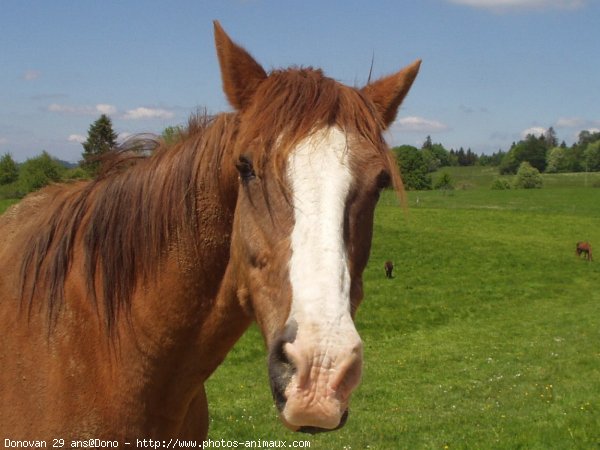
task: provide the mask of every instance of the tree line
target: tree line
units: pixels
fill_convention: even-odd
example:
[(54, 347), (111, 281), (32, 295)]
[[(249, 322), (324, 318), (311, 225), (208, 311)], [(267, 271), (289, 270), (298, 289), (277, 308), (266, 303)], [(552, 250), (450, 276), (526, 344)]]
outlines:
[[(405, 187), (410, 190), (444, 189), (452, 186), (449, 176), (442, 176), (434, 185), (431, 174), (442, 167), (457, 166), (472, 166), (476, 165), (497, 167), (500, 174), (517, 174), (520, 168), (529, 186), (536, 172), (555, 173), (565, 172), (600, 171), (600, 132), (581, 131), (577, 142), (569, 147), (563, 142), (559, 144), (553, 127), (540, 136), (529, 135), (517, 142), (513, 142), (508, 152), (500, 150), (490, 155), (482, 154), (478, 155), (470, 149), (447, 150), (441, 143), (434, 143), (429, 135), (420, 148), (408, 144), (392, 148), (400, 167)], [(98, 174), (101, 156), (117, 146), (117, 135), (113, 129), (111, 119), (104, 114), (89, 126), (87, 139), (83, 144), (82, 159), (73, 168), (45, 152), (18, 165), (9, 152), (0, 157), (0, 197), (21, 197), (50, 183), (74, 179), (93, 178)], [(167, 127), (162, 134), (162, 139), (168, 143), (177, 139), (181, 132), (181, 127)], [(497, 181), (497, 188), (505, 187), (506, 181)]]
[(567, 146), (565, 142), (558, 143), (554, 129), (550, 127), (543, 135), (537, 136), (531, 134), (517, 142), (513, 142), (508, 151), (499, 150), (491, 155), (477, 154), (470, 149), (448, 150), (440, 143), (433, 143), (431, 137), (427, 137), (421, 148), (409, 145), (401, 145), (392, 149), (399, 163), (406, 189), (412, 190), (425, 190), (447, 186), (449, 182), (448, 178), (440, 180), (441, 186), (434, 185), (430, 174), (443, 167), (456, 166), (496, 166), (501, 175), (517, 174), (521, 165), (526, 173), (531, 173), (529, 167), (540, 173), (587, 172), (600, 171), (600, 133), (586, 130), (580, 132), (578, 139), (572, 146)]

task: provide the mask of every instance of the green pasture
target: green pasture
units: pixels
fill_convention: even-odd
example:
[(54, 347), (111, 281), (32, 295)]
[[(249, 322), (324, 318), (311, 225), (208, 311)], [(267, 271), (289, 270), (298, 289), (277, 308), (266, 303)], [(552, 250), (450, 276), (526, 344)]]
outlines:
[[(469, 166), (465, 167), (443, 167), (433, 174), (434, 183), (439, 178), (441, 173), (448, 173), (453, 181), (454, 185), (457, 190), (484, 189), (489, 189), (496, 178), (507, 180), (511, 185), (515, 177), (514, 175), (499, 175), (497, 167), (488, 166)], [(544, 187), (559, 188), (569, 188), (600, 187), (600, 172), (582, 172), (578, 173), (542, 174)]]
[[(468, 167), (446, 167), (440, 168), (437, 172), (433, 174), (433, 181), (437, 180), (441, 173), (448, 173), (457, 189), (461, 190), (479, 188), (489, 188), (495, 179), (499, 177), (497, 167), (466, 166)], [(511, 177), (505, 177), (510, 180)]]
[[(280, 424), (269, 392), (264, 344), (257, 328), (252, 326), (207, 384), (211, 415), (209, 437), (216, 440), (277, 439), (291, 442), (308, 439), (314, 449), (583, 449), (600, 448), (600, 261), (588, 263), (575, 257), (575, 242), (585, 239), (594, 244), (600, 259), (600, 189), (574, 187), (568, 174), (562, 186), (558, 175), (552, 186), (539, 190), (493, 191), (476, 183), (466, 190), (409, 192), (407, 210), (397, 207), (391, 193), (385, 193), (377, 210), (372, 256), (365, 274), (365, 299), (358, 313), (357, 327), (365, 343), (364, 380), (352, 399), (349, 421), (341, 431), (313, 436), (291, 433)], [(383, 264), (387, 258), (395, 261), (395, 279), (385, 279)], [(465, 178), (495, 178), (472, 170)]]

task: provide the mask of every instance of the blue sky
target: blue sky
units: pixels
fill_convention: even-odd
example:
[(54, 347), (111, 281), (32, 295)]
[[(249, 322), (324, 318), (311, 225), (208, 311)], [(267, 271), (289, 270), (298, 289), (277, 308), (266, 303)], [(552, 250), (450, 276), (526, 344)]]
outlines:
[(210, 0), (54, 1), (3, 0), (0, 23), (0, 155), (8, 151), (20, 162), (45, 150), (66, 161), (78, 161), (89, 125), (103, 113), (109, 114), (120, 137), (143, 132), (160, 133), (166, 126), (184, 124), (190, 114), (202, 107), (213, 113), (230, 110), (222, 92), (212, 34), (212, 19), (218, 19), (233, 39), (247, 49), (267, 70), (294, 65), (320, 67), (331, 77), (351, 85), (361, 86), (367, 81), (371, 59), (374, 54), (374, 76), (387, 75), (418, 58), (423, 58), (422, 70), (387, 137), (390, 143), (420, 145), (428, 135), (448, 148), (470, 147), (477, 153), (506, 149), (527, 132), (554, 126), (559, 138), (571, 144), (581, 129), (600, 130), (600, 2), (596, 0), (490, 0), (340, 1)]

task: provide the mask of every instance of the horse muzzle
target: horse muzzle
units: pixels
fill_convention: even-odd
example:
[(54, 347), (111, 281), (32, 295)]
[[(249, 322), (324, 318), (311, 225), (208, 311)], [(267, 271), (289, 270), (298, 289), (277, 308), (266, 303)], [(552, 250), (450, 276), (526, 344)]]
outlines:
[[(294, 431), (313, 433), (337, 430), (347, 422), (349, 400), (352, 392), (360, 382), (362, 366), (362, 343), (357, 333), (345, 340), (344, 345), (333, 346), (328, 340), (320, 339), (313, 345), (306, 341), (295, 339), (295, 333), (286, 328), (286, 332), (272, 345), (269, 354), (269, 371), (272, 393), (282, 421), (286, 427)], [(329, 346), (324, 347), (322, 342), (329, 342)]]

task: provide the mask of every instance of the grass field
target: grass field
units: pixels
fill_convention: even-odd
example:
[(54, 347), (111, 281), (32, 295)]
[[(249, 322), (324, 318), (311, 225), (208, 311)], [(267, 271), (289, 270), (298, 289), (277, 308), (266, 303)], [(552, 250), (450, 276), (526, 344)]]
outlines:
[[(366, 345), (363, 383), (353, 397), (348, 425), (336, 432), (312, 436), (289, 433), (279, 422), (269, 393), (264, 345), (254, 326), (235, 347), (207, 385), (211, 414), (211, 439), (280, 439), (289, 442), (310, 439), (312, 449), (389, 449), (520, 448), (535, 449), (600, 448), (600, 263), (577, 260), (574, 251), (577, 240), (587, 239), (600, 249), (600, 189), (573, 187), (571, 177), (566, 176), (564, 185), (556, 177), (551, 186), (540, 190), (493, 191), (473, 183), (474, 188), (449, 192), (409, 192), (408, 211), (398, 208), (388, 192), (378, 206), (371, 260), (365, 274), (366, 296), (357, 318), (357, 326)], [(383, 263), (387, 258), (395, 260), (395, 279), (384, 279)], [(488, 175), (472, 173), (464, 178), (494, 179)]]
[[(497, 168), (493, 167), (470, 166), (466, 167), (444, 167), (439, 169), (437, 173), (433, 174), (433, 181), (437, 180), (442, 172), (448, 173), (451, 177), (457, 190), (482, 188), (489, 189), (494, 181), (499, 178), (507, 180), (511, 184), (514, 179), (514, 175), (506, 175), (500, 176)], [(544, 187), (557, 187), (562, 188), (585, 187), (600, 186), (600, 172), (583, 173), (542, 174)]]

